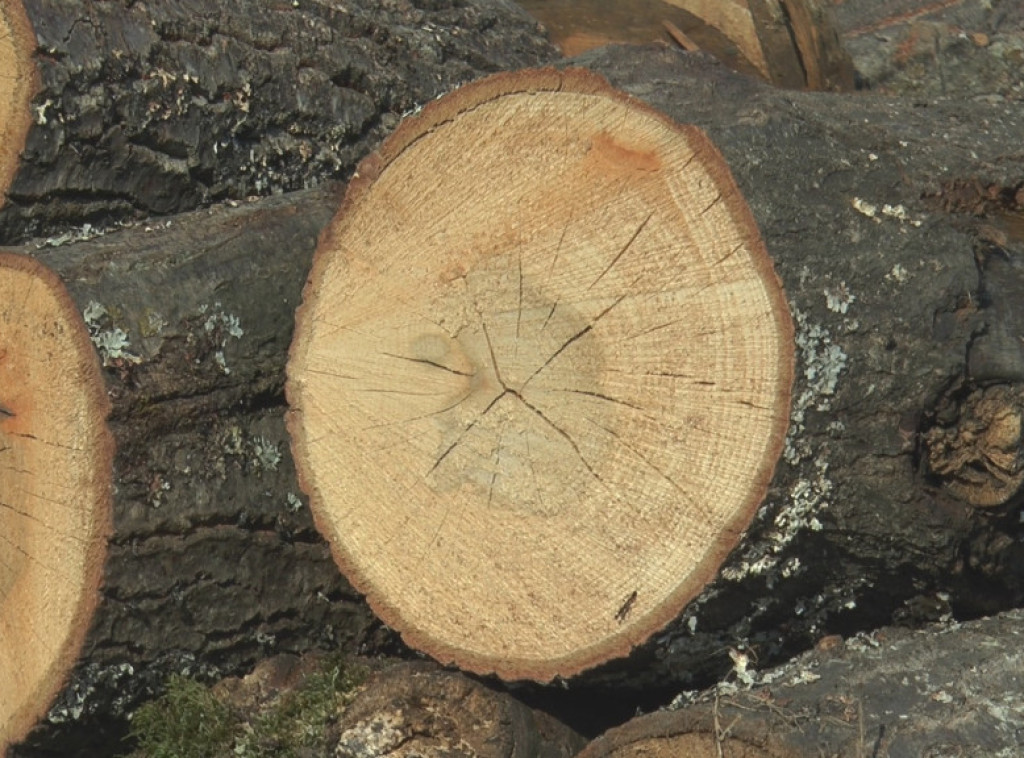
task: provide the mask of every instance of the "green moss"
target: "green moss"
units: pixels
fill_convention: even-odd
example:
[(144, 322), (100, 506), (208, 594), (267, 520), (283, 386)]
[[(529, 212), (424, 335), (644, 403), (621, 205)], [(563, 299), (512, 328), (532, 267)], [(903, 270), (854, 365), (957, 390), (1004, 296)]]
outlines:
[(138, 744), (131, 758), (216, 758), (231, 756), (239, 758), (297, 758), (304, 750), (322, 754), (328, 747), (326, 743), (329, 728), (352, 698), (354, 691), (366, 676), (362, 668), (349, 666), (341, 657), (326, 660), (295, 689), (284, 693), (255, 712), (241, 713), (223, 703), (205, 686), (185, 677), (170, 677), (164, 696), (138, 709), (132, 721), (131, 736)]
[(148, 758), (212, 758), (225, 755), (230, 751), (237, 726), (229, 709), (217, 700), (207, 687), (186, 677), (173, 676), (168, 680), (166, 692), (162, 697), (143, 706), (133, 716), (130, 734), (138, 741), (138, 752)]

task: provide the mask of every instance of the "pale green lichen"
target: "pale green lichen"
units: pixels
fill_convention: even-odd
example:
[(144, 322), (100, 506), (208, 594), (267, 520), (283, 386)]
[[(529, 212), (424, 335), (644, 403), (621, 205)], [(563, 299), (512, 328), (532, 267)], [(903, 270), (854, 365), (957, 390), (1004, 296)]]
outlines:
[(279, 464), (282, 459), (282, 455), (278, 446), (263, 436), (256, 436), (252, 441), (252, 450), (254, 457), (255, 467), (260, 470), (269, 471), (276, 471)]
[[(236, 425), (232, 425), (222, 434), (221, 449), (225, 455), (245, 459), (248, 468), (257, 473), (276, 471), (283, 457), (279, 444), (262, 435), (248, 437), (242, 429)], [(289, 499), (289, 506), (293, 502)]]
[(207, 305), (201, 306), (199, 310), (201, 315), (209, 314), (202, 325), (203, 333), (216, 349), (214, 353), (214, 361), (224, 374), (230, 374), (231, 370), (224, 352), (229, 339), (240, 340), (244, 334), (239, 318), (235, 315), (224, 312), (219, 301), (214, 303), (212, 309)]
[(90, 338), (100, 355), (104, 366), (112, 366), (126, 363), (131, 364), (141, 363), (141, 358), (128, 351), (130, 345), (128, 333), (120, 327), (114, 326), (113, 319), (107, 308), (95, 301), (90, 301), (83, 311), (83, 319), (89, 332)]
[[(796, 328), (795, 341), (801, 366), (800, 391), (793, 401), (789, 431), (783, 448), (783, 461), (795, 467), (806, 461), (811, 463), (789, 488), (784, 502), (776, 508), (772, 528), (735, 563), (722, 571), (723, 578), (737, 583), (753, 575), (764, 575), (768, 588), (773, 587), (778, 581), (795, 576), (802, 571), (801, 563), (790, 560), (780, 565), (786, 550), (802, 530), (818, 531), (824, 528), (816, 515), (828, 507), (834, 486), (828, 474), (829, 465), (825, 449), (806, 437), (805, 425), (809, 411), (828, 411), (848, 359), (841, 346), (835, 343), (829, 330), (820, 324), (812, 323), (803, 311), (793, 308), (793, 317)], [(843, 430), (833, 422), (827, 427), (830, 433), (837, 434)], [(844, 312), (855, 299), (851, 295), (844, 300)]]

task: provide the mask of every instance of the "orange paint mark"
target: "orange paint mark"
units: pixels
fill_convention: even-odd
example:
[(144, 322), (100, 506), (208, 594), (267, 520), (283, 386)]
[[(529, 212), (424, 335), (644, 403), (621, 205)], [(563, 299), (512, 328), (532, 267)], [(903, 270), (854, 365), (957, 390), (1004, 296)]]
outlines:
[(592, 138), (588, 157), (592, 158), (606, 170), (623, 171), (627, 172), (631, 171), (654, 172), (660, 170), (662, 163), (656, 150), (647, 150), (622, 144), (606, 133), (602, 132)]

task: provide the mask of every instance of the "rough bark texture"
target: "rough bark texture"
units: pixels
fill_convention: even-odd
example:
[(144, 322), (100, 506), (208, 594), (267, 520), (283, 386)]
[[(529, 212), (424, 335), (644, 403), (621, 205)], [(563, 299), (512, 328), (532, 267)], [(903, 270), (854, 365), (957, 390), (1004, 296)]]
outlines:
[[(984, 433), (998, 413), (976, 428), (968, 418), (983, 391), (1000, 386), (1007, 396), (1000, 409), (1019, 419), (1018, 389), (1024, 367), (1014, 295), (1021, 285), (1019, 237), (995, 235), (1003, 247), (981, 239), (978, 220), (959, 208), (987, 214), (994, 225), (1020, 212), (1024, 167), (1020, 154), (1019, 129), (1024, 105), (942, 102), (923, 105), (883, 98), (778, 91), (728, 71), (705, 58), (662, 49), (617, 48), (599, 50), (575, 60), (679, 120), (702, 126), (723, 153), (753, 211), (785, 287), (797, 326), (797, 381), (789, 441), (763, 509), (720, 577), (673, 625), (624, 665), (611, 665), (578, 683), (618, 682), (653, 693), (657, 684), (677, 687), (729, 669), (728, 647), (753, 646), (764, 664), (812, 643), (824, 633), (872, 628), (899, 614), (906, 618), (950, 608), (960, 617), (997, 611), (1024, 602), (1024, 550), (1021, 546), (1020, 497), (1008, 486), (1001, 507), (976, 510), (962, 493), (963, 478), (996, 486), (1021, 464), (1003, 448), (1019, 448), (1019, 437), (986, 450)], [(937, 427), (970, 442), (961, 474), (942, 473), (928, 463), (928, 442)], [(966, 184), (967, 201), (951, 190), (957, 179)]]
[(1024, 739), (1024, 710), (1019, 694), (1024, 686), (1024, 612), (1018, 610), (965, 624), (947, 622), (915, 631), (890, 627), (845, 641), (826, 637), (818, 648), (779, 668), (759, 673), (755, 684), (725, 683), (675, 711), (664, 711), (637, 718), (592, 742), (579, 758), (607, 758), (631, 755), (669, 756), (685, 754), (678, 747), (687, 740), (702, 747), (684, 752), (693, 758), (742, 755), (751, 758), (816, 758), (823, 755), (845, 758), (868, 756), (970, 756), (991, 758), (1019, 756)]
[(210, 3), (187, 0), (153, 3), (11, 0), (23, 3), (39, 43), (35, 58), (41, 87), (32, 104), (34, 121), (0, 217), (0, 244), (13, 244), (30, 236), (48, 236), (74, 225), (105, 226), (127, 218), (179, 212), (225, 198), (237, 199), (309, 187), (328, 177), (344, 178), (357, 160), (397, 123), (400, 114), (482, 73), (535, 64), (555, 55), (530, 18), (509, 0), (484, 0), (468, 3), (451, 0), (273, 3), (244, 0)]
[[(587, 740), (545, 714), (529, 708), (507, 694), (496, 691), (457, 672), (444, 670), (435, 663), (424, 661), (411, 662), (385, 658), (344, 658), (341, 664), (335, 656), (324, 657), (315, 653), (306, 656), (278, 655), (262, 660), (248, 675), (219, 680), (210, 693), (245, 725), (258, 727), (272, 712), (289, 712), (289, 705), (316, 687), (316, 678), (332, 672), (341, 695), (327, 727), (313, 736), (317, 744), (308, 755), (330, 755), (340, 758), (406, 757), (455, 755), (480, 758), (567, 758), (581, 751)], [(277, 747), (282, 754), (295, 746), (285, 742)]]
[(112, 736), (104, 730), (123, 715), (174, 671), (210, 676), (238, 672), (271, 651), (299, 651), (315, 646), (374, 647), (375, 621), (335, 568), (312, 523), (295, 481), (283, 420), (284, 361), (292, 330), (292, 318), (320, 228), (338, 204), (334, 191), (313, 190), (242, 206), (199, 211), (155, 227), (141, 227), (61, 248), (29, 250), (60, 273), (86, 319), (106, 371), (112, 406), (111, 426), (116, 439), (114, 529), (101, 602), (78, 667), (48, 715), (49, 728), (39, 730), (37, 742), (65, 755), (72, 745), (87, 754)]

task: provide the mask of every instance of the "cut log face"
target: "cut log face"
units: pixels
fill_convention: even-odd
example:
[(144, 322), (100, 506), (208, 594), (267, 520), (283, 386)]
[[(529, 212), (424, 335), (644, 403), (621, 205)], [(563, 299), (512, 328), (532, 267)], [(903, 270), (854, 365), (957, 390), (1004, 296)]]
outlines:
[(720, 155), (699, 129), (678, 126), (587, 72), (543, 70), (498, 75), (453, 92), (408, 120), (361, 166), (339, 215), (321, 241), (298, 319), (288, 370), (289, 424), (301, 480), (340, 566), (380, 615), (412, 644), (446, 662), (512, 679), (566, 676), (627, 652), (676, 615), (714, 575), (763, 498), (787, 427), (793, 356), (792, 327), (786, 302), (754, 223)]
[(32, 259), (0, 254), (0, 552), (0, 752), (23, 736), (45, 710), (74, 663), (96, 604), (110, 524), (112, 440), (106, 425), (108, 406), (98, 362), (83, 321), (57, 277)]
[(35, 37), (21, 3), (0, 0), (0, 69), (3, 73), (0, 77), (0, 207), (4, 204), (6, 197), (5, 192), (17, 168), (19, 153), (31, 124), (31, 113), (30, 102), (37, 85), (38, 76), (31, 59), (35, 43)]

